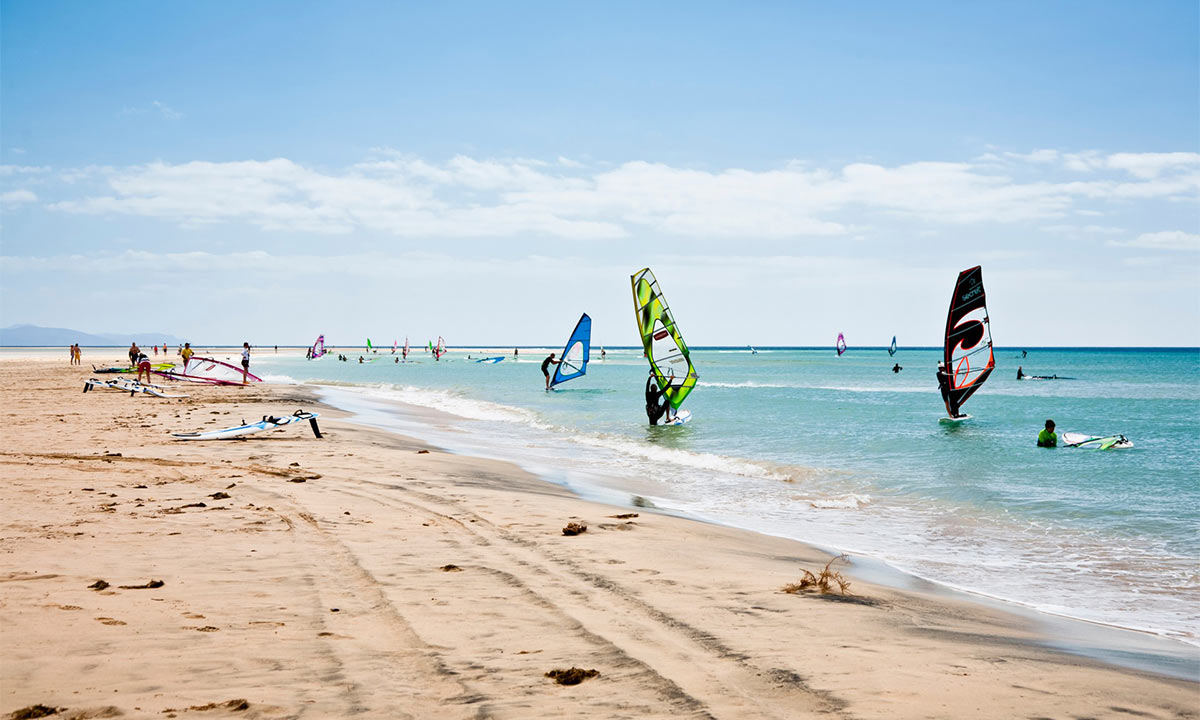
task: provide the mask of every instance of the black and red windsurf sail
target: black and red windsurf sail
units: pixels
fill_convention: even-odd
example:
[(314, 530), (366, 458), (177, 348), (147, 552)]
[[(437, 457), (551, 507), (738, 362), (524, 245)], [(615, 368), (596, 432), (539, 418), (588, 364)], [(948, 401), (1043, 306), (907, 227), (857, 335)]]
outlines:
[(995, 367), (994, 355), (981, 268), (977, 266), (961, 272), (958, 277), (949, 310), (946, 328), (944, 350), (945, 371), (947, 375), (947, 409), (951, 417), (957, 416), (961, 407), (972, 394), (980, 388)]

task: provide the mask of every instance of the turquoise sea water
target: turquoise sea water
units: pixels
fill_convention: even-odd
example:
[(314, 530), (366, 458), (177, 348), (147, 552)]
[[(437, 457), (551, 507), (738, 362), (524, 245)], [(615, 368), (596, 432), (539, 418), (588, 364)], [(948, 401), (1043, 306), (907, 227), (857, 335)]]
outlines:
[[(936, 423), (945, 414), (933, 376), (940, 349), (851, 350), (839, 359), (831, 349), (697, 349), (692, 352), (701, 380), (685, 404), (696, 416), (686, 427), (650, 428), (645, 421), (642, 392), (647, 370), (640, 349), (609, 349), (603, 362), (595, 351), (587, 375), (546, 394), (538, 364), (549, 351), (470, 351), (472, 357), (506, 355), (499, 364), (474, 364), (459, 350), (437, 363), (424, 351), (413, 354), (419, 363), (395, 364), (390, 353), (359, 365), (357, 347), (350, 362), (258, 356), (255, 367), (269, 378), (331, 384), (329, 400), (355, 407), (367, 421), (422, 436), (449, 448), (509, 459), (585, 492), (621, 500), (639, 494), (661, 507), (884, 560), (921, 578), (1068, 616), (1164, 634), (1197, 644), (1200, 628), (1200, 350), (1031, 349), (1023, 360), (1018, 349), (997, 349), (997, 371), (963, 408), (975, 421), (954, 429)], [(1036, 448), (1034, 439), (1047, 417), (1056, 420), (1059, 431), (1126, 435), (1136, 447), (1110, 452)], [(433, 423), (399, 418), (387, 398), (438, 409), (456, 417)], [(1016, 381), (1019, 363), (1027, 373), (1068, 376), (1070, 381)]]

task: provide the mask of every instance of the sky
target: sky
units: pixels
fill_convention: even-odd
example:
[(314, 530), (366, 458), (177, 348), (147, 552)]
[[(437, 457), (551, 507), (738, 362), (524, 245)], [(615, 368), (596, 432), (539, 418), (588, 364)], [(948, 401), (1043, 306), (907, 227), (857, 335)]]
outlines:
[(595, 344), (636, 345), (629, 275), (651, 266), (690, 345), (824, 345), (844, 332), (849, 345), (939, 345), (956, 275), (982, 264), (994, 342), (1000, 345), (1200, 346), (1200, 4), (1189, 2), (610, 2), (208, 2), (204, 3), (0, 1), (0, 326), (25, 323), (103, 333), (168, 333), (204, 344), (303, 344), (323, 333), (331, 344), (445, 337), (448, 344), (554, 344), (564, 340), (582, 311), (592, 315)]

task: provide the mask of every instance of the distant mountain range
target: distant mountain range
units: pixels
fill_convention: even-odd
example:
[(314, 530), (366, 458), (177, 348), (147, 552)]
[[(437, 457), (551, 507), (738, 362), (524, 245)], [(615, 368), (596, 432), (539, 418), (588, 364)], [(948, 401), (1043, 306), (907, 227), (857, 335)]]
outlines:
[(54, 328), (29, 325), (16, 325), (0, 329), (0, 347), (45, 347), (68, 346), (76, 342), (83, 346), (126, 346), (134, 340), (142, 343), (178, 345), (184, 341), (176, 337), (165, 333), (96, 334), (63, 328)]

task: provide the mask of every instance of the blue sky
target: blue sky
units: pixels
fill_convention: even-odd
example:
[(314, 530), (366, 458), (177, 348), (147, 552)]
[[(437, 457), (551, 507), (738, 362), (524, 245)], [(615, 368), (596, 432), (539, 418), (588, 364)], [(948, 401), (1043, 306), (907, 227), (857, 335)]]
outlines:
[(843, 331), (856, 344), (884, 344), (896, 333), (911, 344), (937, 344), (955, 275), (982, 263), (997, 343), (1200, 345), (1200, 14), (1195, 3), (551, 3), (170, 3), (1, 2), (0, 6), (1, 320), (115, 333), (153, 329), (208, 342), (304, 343), (321, 331), (335, 343), (371, 337), (444, 335), (450, 343), (554, 343), (587, 310), (600, 343), (635, 343), (627, 276), (644, 265), (653, 266), (691, 344), (821, 344)]

